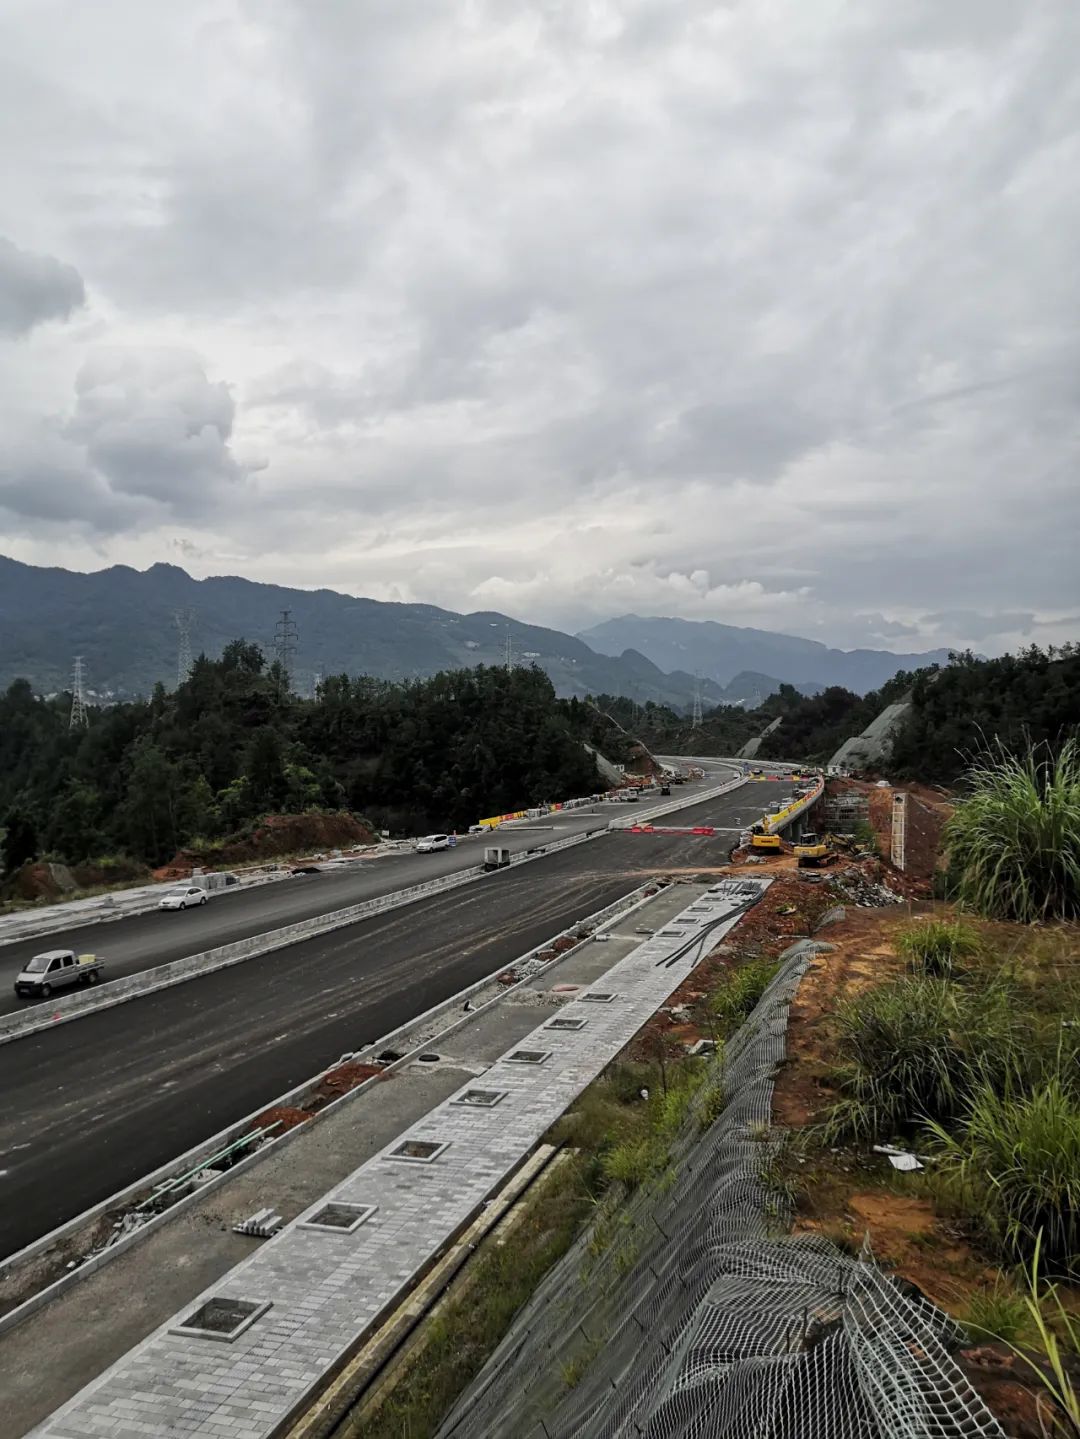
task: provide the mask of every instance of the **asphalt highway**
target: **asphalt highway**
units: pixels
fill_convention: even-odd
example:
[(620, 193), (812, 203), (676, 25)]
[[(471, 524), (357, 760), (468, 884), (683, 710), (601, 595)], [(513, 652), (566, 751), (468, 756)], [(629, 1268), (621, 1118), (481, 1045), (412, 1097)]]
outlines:
[[(341, 1053), (361, 1048), (639, 885), (649, 874), (722, 864), (733, 836), (702, 837), (614, 834), (464, 888), (106, 1010), (0, 1047), (0, 1089), (6, 1097), (0, 1124), (0, 1257), (11, 1253), (330, 1065)], [(760, 782), (670, 816), (664, 823), (734, 826), (786, 791), (782, 783)]]
[[(13, 979), (30, 957), (44, 950), (71, 948), (105, 957), (105, 981), (149, 969), (196, 953), (320, 915), (482, 863), (484, 846), (496, 842), (516, 853), (606, 825), (613, 817), (646, 817), (650, 809), (672, 801), (661, 797), (635, 804), (599, 804), (593, 810), (556, 813), (527, 826), (500, 829), (495, 836), (461, 836), (455, 849), (429, 854), (404, 853), (383, 858), (357, 861), (313, 875), (290, 877), (248, 889), (236, 889), (211, 895), (206, 905), (182, 911), (153, 911), (0, 946), (0, 1014), (41, 1002), (15, 997)], [(715, 764), (704, 781), (674, 789), (672, 799), (682, 793), (692, 803), (695, 792), (721, 784), (735, 771)]]

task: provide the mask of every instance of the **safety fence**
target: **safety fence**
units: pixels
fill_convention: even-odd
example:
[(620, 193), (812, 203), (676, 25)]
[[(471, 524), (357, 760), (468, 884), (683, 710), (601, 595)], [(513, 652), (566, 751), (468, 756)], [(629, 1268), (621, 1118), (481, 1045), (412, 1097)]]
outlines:
[(437, 1434), (444, 1439), (763, 1439), (1006, 1439), (1002, 1429), (949, 1355), (960, 1331), (949, 1317), (881, 1272), (868, 1254), (846, 1255), (820, 1235), (788, 1235), (789, 1215), (782, 1190), (770, 1178), (780, 1140), (770, 1126), (773, 1074), (784, 1057), (788, 1007), (815, 945), (805, 942), (793, 951), (716, 1068), (727, 1100), (720, 1118), (708, 1124), (714, 1086), (705, 1087), (660, 1179), (637, 1187), (617, 1210), (601, 1211), (591, 1228), (548, 1276)]

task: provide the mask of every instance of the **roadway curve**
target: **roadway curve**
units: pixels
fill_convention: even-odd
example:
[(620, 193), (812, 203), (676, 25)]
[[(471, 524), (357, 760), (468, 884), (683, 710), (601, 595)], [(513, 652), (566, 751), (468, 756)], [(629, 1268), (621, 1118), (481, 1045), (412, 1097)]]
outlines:
[[(14, 978), (31, 956), (44, 950), (68, 948), (100, 954), (106, 959), (106, 979), (115, 979), (293, 923), (315, 917), (482, 863), (485, 844), (497, 843), (517, 852), (603, 826), (613, 818), (628, 815), (646, 817), (650, 808), (671, 802), (660, 798), (652, 804), (601, 804), (590, 810), (554, 814), (527, 826), (501, 829), (494, 840), (489, 836), (463, 836), (454, 850), (422, 855), (409, 853), (377, 859), (353, 861), (339, 869), (329, 869), (312, 876), (292, 877), (247, 889), (225, 890), (211, 896), (206, 906), (183, 911), (153, 911), (14, 942), (0, 947), (0, 1015), (41, 1001), (17, 998), (13, 991)], [(705, 780), (685, 789), (691, 803), (695, 791), (715, 786), (736, 773), (727, 766), (716, 766)]]
[[(0, 1177), (5, 1202), (0, 1213), (0, 1255), (8, 1255), (318, 1072), (342, 1053), (368, 1044), (639, 885), (649, 873), (721, 863), (733, 835), (706, 838), (616, 833), (496, 877), (214, 973), (0, 1047), (0, 1089), (6, 1097), (0, 1124)], [(782, 784), (762, 784), (692, 806), (668, 822), (731, 827), (782, 792)]]

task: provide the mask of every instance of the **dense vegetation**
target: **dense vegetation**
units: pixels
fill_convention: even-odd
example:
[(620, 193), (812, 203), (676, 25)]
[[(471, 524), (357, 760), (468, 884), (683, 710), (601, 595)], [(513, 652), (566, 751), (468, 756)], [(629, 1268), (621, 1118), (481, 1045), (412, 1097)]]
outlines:
[(577, 700), (559, 701), (550, 680), (538, 669), (477, 667), (406, 684), (336, 675), (324, 681), (315, 700), (301, 700), (283, 692), (279, 674), (254, 645), (235, 640), (217, 661), (199, 658), (188, 681), (173, 695), (158, 687), (150, 700), (91, 710), (88, 729), (68, 731), (69, 701), (37, 699), (26, 681), (16, 681), (0, 699), (0, 810), (6, 871), (43, 852), (73, 862), (117, 851), (156, 864), (190, 841), (235, 832), (264, 813), (348, 808), (395, 832), (464, 826), (486, 815), (595, 790), (600, 782), (581, 741), (588, 740), (618, 760), (628, 743), (590, 707)]
[(912, 708), (893, 746), (889, 768), (900, 778), (916, 777), (931, 782), (950, 783), (962, 774), (973, 756), (996, 738), (1013, 751), (1044, 741), (1056, 748), (1080, 723), (1080, 647), (1068, 644), (1059, 649), (1031, 647), (1021, 653), (988, 660), (978, 659), (969, 653), (953, 655), (946, 669), (918, 671), (912, 678)]
[(950, 784), (960, 779), (974, 754), (996, 739), (1014, 753), (1032, 742), (1046, 742), (1056, 749), (1080, 723), (1080, 646), (1067, 645), (1059, 649), (1031, 647), (1018, 654), (985, 661), (967, 653), (952, 655), (948, 666), (898, 673), (877, 691), (861, 696), (835, 685), (809, 698), (785, 683), (755, 711), (727, 705), (706, 712), (702, 726), (693, 730), (685, 717), (654, 704), (635, 711), (629, 701), (604, 698), (603, 703), (624, 724), (636, 723), (636, 731), (649, 746), (674, 753), (734, 754), (779, 715), (782, 723), (762, 740), (757, 757), (826, 763), (846, 739), (859, 734), (888, 706), (910, 695), (912, 705), (894, 740), (886, 772), (898, 777)]

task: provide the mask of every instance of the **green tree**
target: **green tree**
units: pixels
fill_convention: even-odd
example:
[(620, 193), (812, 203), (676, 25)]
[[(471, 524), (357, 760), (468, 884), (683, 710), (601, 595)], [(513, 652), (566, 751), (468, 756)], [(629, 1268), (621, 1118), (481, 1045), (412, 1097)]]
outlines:
[(16, 805), (8, 813), (5, 819), (2, 852), (5, 873), (11, 875), (24, 863), (37, 857), (38, 850), (37, 835), (33, 821), (28, 811), (20, 805)]

